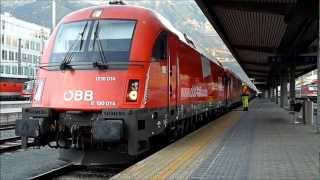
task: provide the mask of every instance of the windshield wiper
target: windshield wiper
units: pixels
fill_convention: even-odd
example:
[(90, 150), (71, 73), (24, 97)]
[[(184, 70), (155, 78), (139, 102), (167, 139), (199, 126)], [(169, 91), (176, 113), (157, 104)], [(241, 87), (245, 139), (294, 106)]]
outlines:
[(108, 69), (109, 66), (106, 60), (104, 55), (104, 51), (102, 46), (100, 38), (98, 37), (99, 35), (99, 26), (100, 22), (99, 19), (96, 25), (94, 33), (93, 45), (93, 49), (94, 51), (96, 40), (98, 45), (98, 50), (100, 58), (100, 59), (94, 62), (93, 65), (94, 67), (98, 67), (100, 69)]
[(79, 40), (80, 40), (79, 51), (81, 51), (83, 44), (84, 39), (83, 41), (84, 34), (86, 30), (88, 25), (88, 21), (87, 21), (81, 33), (80, 34), (80, 39), (77, 39), (72, 45), (66, 53), (66, 54), (63, 60), (60, 65), (60, 69), (62, 70), (67, 69), (72, 69), (72, 66), (70, 66), (70, 63), (75, 52), (73, 51), (75, 47)]

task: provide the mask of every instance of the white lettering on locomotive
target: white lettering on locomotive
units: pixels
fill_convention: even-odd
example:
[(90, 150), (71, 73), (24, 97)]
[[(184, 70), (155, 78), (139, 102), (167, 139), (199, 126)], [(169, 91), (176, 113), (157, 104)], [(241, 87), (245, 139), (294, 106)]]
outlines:
[(99, 106), (115, 106), (116, 105), (115, 101), (96, 101), (96, 105)]
[(82, 101), (83, 97), (83, 91), (79, 90), (75, 90), (74, 93), (74, 99), (73, 97), (74, 101)]
[(67, 101), (92, 101), (93, 99), (93, 91), (91, 90), (69, 90), (64, 93), (64, 100)]
[(96, 81), (115, 81), (116, 79), (116, 77), (112, 76), (97, 76), (96, 79)]
[(107, 101), (99, 100), (97, 101), (91, 101), (90, 104), (92, 106), (116, 106), (116, 101)]
[(181, 97), (207, 97), (208, 95), (208, 90), (203, 88), (200, 86), (193, 86), (190, 88), (181, 88)]
[(85, 91), (84, 94), (84, 101), (92, 101), (93, 99), (93, 91), (89, 90), (91, 91)]

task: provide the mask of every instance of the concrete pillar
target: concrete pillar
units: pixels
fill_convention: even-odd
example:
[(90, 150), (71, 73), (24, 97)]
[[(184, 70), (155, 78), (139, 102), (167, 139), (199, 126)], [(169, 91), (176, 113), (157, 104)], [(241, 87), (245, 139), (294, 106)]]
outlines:
[(268, 92), (270, 90), (266, 89), (264, 91), (264, 98), (267, 99), (270, 97), (267, 95), (269, 95)]
[(283, 108), (287, 106), (288, 104), (288, 93), (287, 88), (288, 82), (287, 84), (288, 78), (288, 73), (286, 72), (284, 72), (281, 77), (280, 80), (280, 107)]
[(292, 65), (290, 68), (290, 110), (293, 111), (293, 105), (295, 102), (296, 93), (295, 88), (295, 65)]

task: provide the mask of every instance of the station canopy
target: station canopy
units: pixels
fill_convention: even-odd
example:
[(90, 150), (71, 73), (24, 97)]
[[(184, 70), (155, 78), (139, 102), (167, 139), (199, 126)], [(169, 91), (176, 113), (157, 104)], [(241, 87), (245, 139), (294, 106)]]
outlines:
[(294, 68), (296, 77), (300, 76), (316, 68), (319, 37), (319, 0), (196, 0), (196, 2), (225, 43), (233, 55), (250, 78), (254, 79), (258, 88), (265, 88), (277, 82), (283, 75), (283, 73), (289, 73)]

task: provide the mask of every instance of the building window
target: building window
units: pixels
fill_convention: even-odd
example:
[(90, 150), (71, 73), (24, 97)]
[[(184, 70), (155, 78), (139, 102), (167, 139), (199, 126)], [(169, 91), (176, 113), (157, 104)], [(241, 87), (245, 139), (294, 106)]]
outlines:
[(2, 60), (7, 60), (7, 51), (6, 50), (2, 50)]
[(2, 22), (2, 28), (4, 31), (5, 27), (5, 23), (7, 22), (3, 21)]
[(5, 44), (8, 44), (6, 45), (11, 46), (11, 38), (8, 34), (6, 37), (6, 41)]
[(33, 76), (34, 75), (34, 71), (33, 68), (30, 68), (29, 73), (30, 76)]
[(16, 66), (12, 66), (12, 74), (17, 75), (18, 74), (17, 69), (17, 67)]
[(22, 61), (24, 61), (25, 63), (26, 59), (26, 54), (24, 53), (22, 53)]
[[(24, 40), (23, 40), (19, 38), (19, 40), (17, 41), (20, 41), (20, 45), (21, 47), (20, 46), (21, 49), (24, 48)], [(18, 43), (19, 43), (19, 42), (18, 42)]]
[(4, 35), (5, 34), (2, 34), (1, 37), (1, 44), (4, 44), (4, 38), (5, 40)]
[(28, 72), (28, 67), (24, 67), (24, 75), (28, 75), (29, 71)]
[(26, 62), (32, 63), (32, 55), (28, 54), (27, 56), (27, 60), (29, 60)]
[(5, 73), (7, 74), (11, 74), (11, 70), (10, 66), (5, 66)]
[(19, 59), (18, 52), (15, 52), (15, 58), (18, 62)]
[(32, 41), (30, 41), (30, 48), (31, 50), (35, 50), (35, 43)]
[[(18, 67), (18, 75), (22, 75), (23, 73), (23, 69), (20, 65), (20, 67)], [(19, 74), (19, 72), (20, 72), (20, 73)]]
[(36, 50), (39, 51), (40, 49), (40, 43), (36, 43)]
[(26, 40), (25, 43), (25, 47), (24, 45), (25, 49), (29, 49), (29, 40)]
[(17, 39), (15, 36), (12, 36), (11, 43), (13, 47), (17, 47), (18, 46)]
[(14, 56), (13, 58), (14, 54), (12, 51), (9, 51), (9, 60), (14, 60)]
[(0, 73), (4, 73), (4, 66), (0, 65)]
[(33, 64), (36, 64), (37, 62), (37, 56), (33, 55)]

